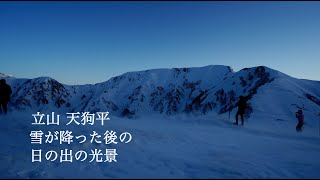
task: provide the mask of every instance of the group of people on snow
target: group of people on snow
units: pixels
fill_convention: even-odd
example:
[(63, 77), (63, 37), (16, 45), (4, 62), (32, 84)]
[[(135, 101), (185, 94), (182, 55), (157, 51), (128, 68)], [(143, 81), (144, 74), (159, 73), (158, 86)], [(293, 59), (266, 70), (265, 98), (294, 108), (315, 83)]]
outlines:
[[(245, 111), (248, 106), (246, 102), (247, 101), (245, 97), (240, 95), (239, 100), (236, 104), (236, 105), (238, 108), (236, 115), (236, 122), (233, 124), (238, 125), (238, 118), (240, 115), (241, 119), (242, 125), (244, 125), (244, 117)], [(302, 131), (302, 127), (304, 123), (304, 115), (301, 109), (296, 112), (296, 118), (298, 119), (298, 123), (296, 127), (296, 131), (300, 132)]]

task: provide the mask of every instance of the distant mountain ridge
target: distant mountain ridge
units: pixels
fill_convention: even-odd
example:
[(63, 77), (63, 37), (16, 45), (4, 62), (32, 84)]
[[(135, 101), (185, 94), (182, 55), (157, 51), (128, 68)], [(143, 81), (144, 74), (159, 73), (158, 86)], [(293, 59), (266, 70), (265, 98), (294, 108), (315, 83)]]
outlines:
[(263, 66), (246, 68), (234, 73), (231, 67), (220, 65), (209, 65), (211, 66), (189, 68), (156, 69), (125, 73), (119, 76), (114, 77), (104, 82), (91, 85), (66, 85), (48, 77), (42, 77), (31, 79), (23, 79), (1, 74), (1, 78), (6, 79), (13, 91), (11, 98), (10, 106), (19, 111), (29, 110), (38, 111), (53, 111), (70, 112), (87, 111), (91, 112), (104, 111), (108, 111), (114, 115), (131, 118), (141, 116), (147, 114), (163, 114), (169, 116), (182, 113), (199, 115), (214, 111), (219, 114), (228, 112), (229, 109), (234, 109), (236, 103), (240, 95), (244, 95), (248, 97), (250, 105), (254, 107), (252, 111), (254, 114), (256, 109), (262, 109), (271, 113), (291, 113), (297, 108), (303, 108), (315, 112), (320, 112), (320, 81), (303, 80), (294, 78), (287, 75), (276, 70)]

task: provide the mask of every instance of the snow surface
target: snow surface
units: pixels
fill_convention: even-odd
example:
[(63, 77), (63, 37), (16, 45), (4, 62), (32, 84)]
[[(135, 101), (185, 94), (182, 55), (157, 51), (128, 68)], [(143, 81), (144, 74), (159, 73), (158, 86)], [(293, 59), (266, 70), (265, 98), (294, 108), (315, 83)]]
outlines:
[[(95, 148), (111, 148), (110, 145), (85, 143), (81, 144), (64, 145), (56, 144), (31, 145), (30, 130), (38, 130), (37, 126), (31, 125), (33, 112), (15, 114), (11, 112), (5, 117), (1, 115), (0, 128), (1, 137), (0, 168), (1, 178), (320, 178), (320, 136), (318, 126), (305, 126), (302, 133), (295, 132), (296, 119), (287, 115), (285, 120), (278, 120), (278, 115), (258, 113), (245, 120), (245, 126), (233, 126), (235, 112), (231, 112), (231, 120), (227, 114), (219, 115), (212, 113), (203, 116), (181, 115), (171, 116), (149, 115), (139, 118), (128, 119), (110, 116), (111, 120), (104, 126), (97, 124), (93, 126), (87, 125), (78, 125), (43, 126), (42, 131), (51, 130), (72, 130), (74, 134), (87, 134), (93, 131), (101, 132), (112, 130), (118, 133), (128, 131), (134, 136), (130, 143), (112, 145), (111, 147), (117, 149), (117, 162), (93, 163), (87, 161), (81, 162), (51, 162), (47, 161), (31, 163), (31, 148), (42, 147), (42, 149), (49, 149), (58, 150), (66, 148), (77, 150), (82, 149), (88, 151)], [(60, 123), (65, 125), (68, 121), (62, 113)]]

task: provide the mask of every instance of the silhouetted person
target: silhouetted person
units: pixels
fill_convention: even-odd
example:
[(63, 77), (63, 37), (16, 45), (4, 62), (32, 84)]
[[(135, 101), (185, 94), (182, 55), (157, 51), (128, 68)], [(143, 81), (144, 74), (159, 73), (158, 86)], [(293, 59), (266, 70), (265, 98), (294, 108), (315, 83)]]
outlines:
[(296, 112), (296, 117), (298, 120), (298, 125), (296, 127), (296, 131), (300, 132), (301, 131), (303, 130), (301, 129), (304, 123), (304, 116), (302, 110), (298, 110), (298, 112)]
[(10, 96), (12, 92), (11, 87), (7, 84), (6, 83), (5, 79), (1, 79), (0, 82), (0, 114), (2, 114), (2, 109), (6, 115), (7, 113), (7, 105), (10, 100)]
[(236, 114), (236, 122), (234, 124), (238, 125), (238, 116), (240, 115), (242, 122), (242, 126), (244, 122), (244, 116), (243, 118), (245, 111), (246, 105), (246, 101), (244, 96), (240, 96), (239, 98), (240, 98), (238, 102), (235, 104), (238, 106), (238, 110)]

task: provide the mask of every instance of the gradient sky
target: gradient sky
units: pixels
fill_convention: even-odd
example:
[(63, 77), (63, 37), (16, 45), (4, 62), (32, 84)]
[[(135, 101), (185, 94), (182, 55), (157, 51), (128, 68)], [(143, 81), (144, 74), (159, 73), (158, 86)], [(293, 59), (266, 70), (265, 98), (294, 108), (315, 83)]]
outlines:
[(188, 67), (197, 67), (209, 65), (229, 65), (236, 71), (246, 67), (262, 65), (278, 70), (297, 78), (320, 80), (320, 2), (189, 2), (75, 2), (9, 2), (0, 2), (0, 72), (22, 78), (33, 78), (43, 76), (48, 76), (67, 84), (82, 84), (103, 82), (114, 76), (130, 71), (135, 71), (159, 68)]

